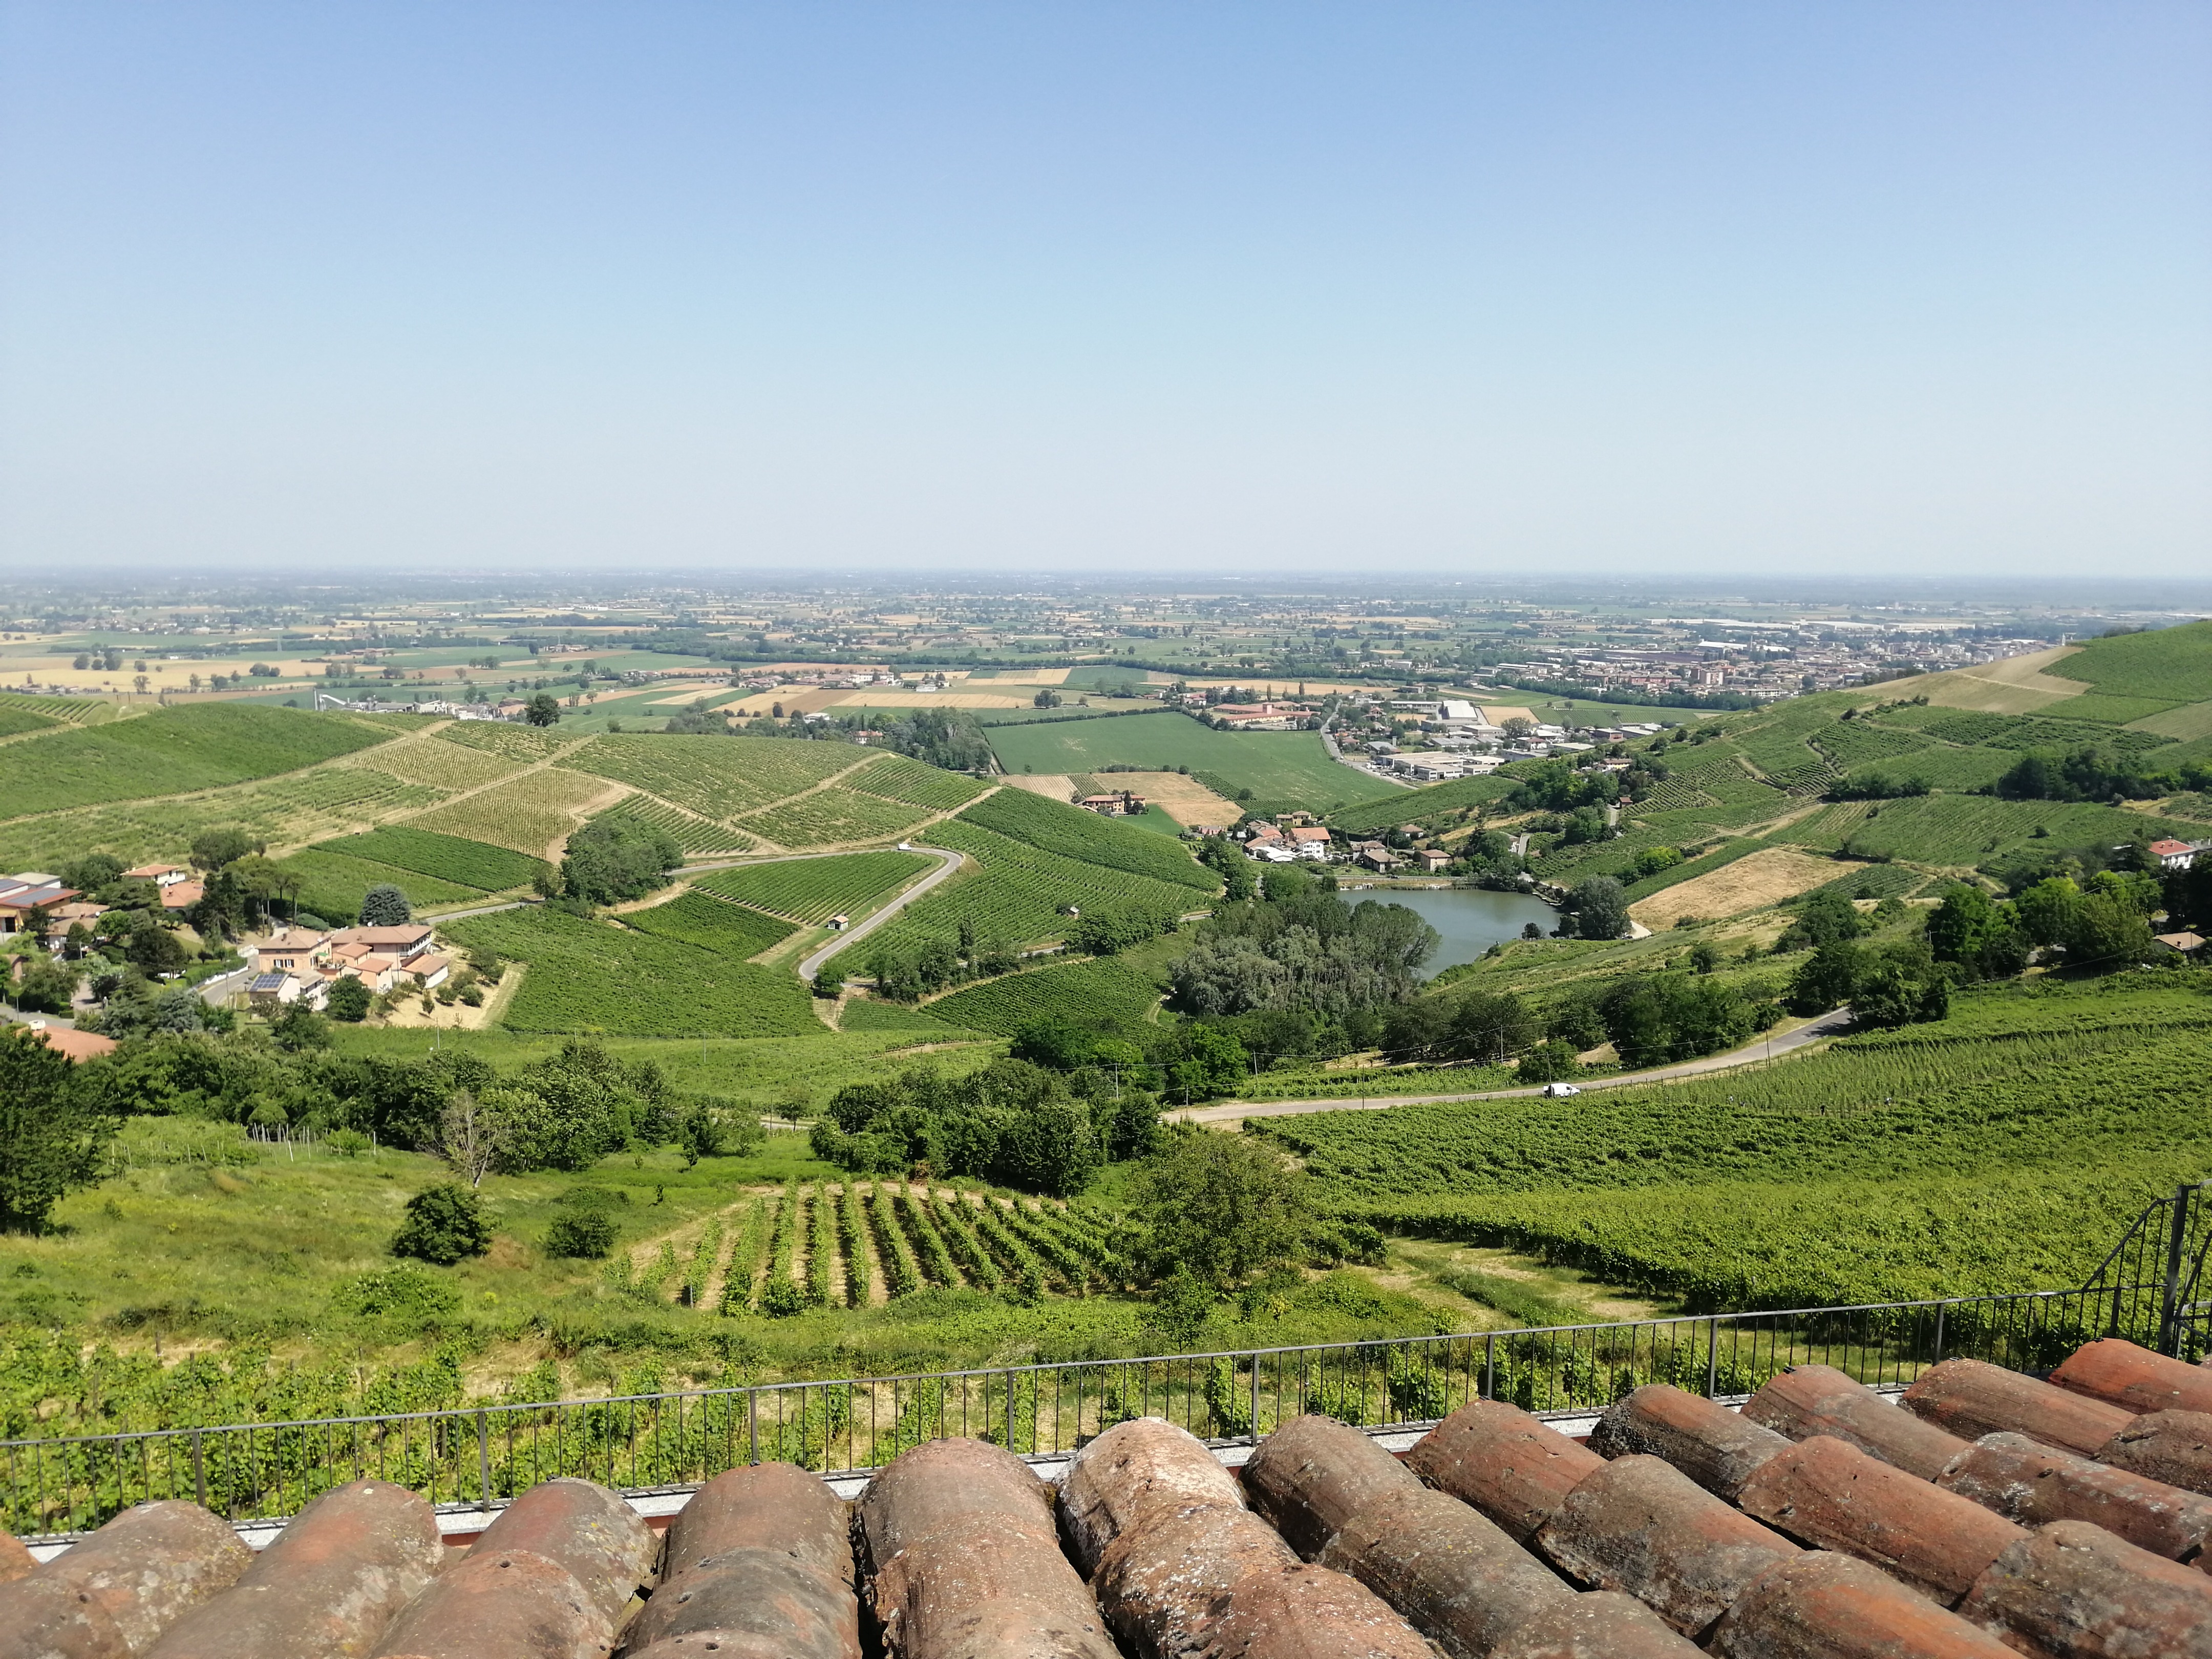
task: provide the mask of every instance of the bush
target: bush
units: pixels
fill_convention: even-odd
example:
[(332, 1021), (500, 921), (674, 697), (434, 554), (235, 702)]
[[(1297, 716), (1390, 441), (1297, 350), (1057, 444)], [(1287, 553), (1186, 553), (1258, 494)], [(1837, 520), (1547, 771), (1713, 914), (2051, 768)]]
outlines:
[(442, 1183), (421, 1191), (407, 1202), (406, 1216), (391, 1246), (392, 1254), (447, 1267), (487, 1252), (490, 1243), (491, 1231), (483, 1215), (480, 1198), (472, 1189), (453, 1183)]
[(356, 1157), (369, 1149), (372, 1145), (370, 1138), (366, 1134), (353, 1129), (340, 1129), (333, 1132), (325, 1138), (325, 1144), (331, 1150), (349, 1158)]
[(1516, 1068), (1516, 1081), (1523, 1085), (1541, 1085), (1564, 1079), (1582, 1071), (1577, 1052), (1571, 1042), (1555, 1036), (1530, 1049), (1522, 1056)]
[(599, 1259), (606, 1257), (611, 1251), (617, 1231), (612, 1219), (595, 1211), (557, 1217), (549, 1228), (546, 1237), (546, 1252), (554, 1256), (577, 1259)]
[(334, 1310), (362, 1317), (385, 1319), (413, 1329), (450, 1317), (459, 1310), (459, 1292), (453, 1285), (416, 1267), (404, 1265), (365, 1274), (340, 1286), (332, 1297)]
[(373, 998), (367, 986), (357, 978), (349, 976), (338, 980), (331, 987), (326, 1001), (326, 1011), (331, 1018), (349, 1024), (361, 1023), (368, 1017)]
[(380, 884), (369, 888), (364, 895), (358, 914), (359, 925), (365, 927), (401, 926), (411, 921), (411, 910), (406, 894), (396, 885)]

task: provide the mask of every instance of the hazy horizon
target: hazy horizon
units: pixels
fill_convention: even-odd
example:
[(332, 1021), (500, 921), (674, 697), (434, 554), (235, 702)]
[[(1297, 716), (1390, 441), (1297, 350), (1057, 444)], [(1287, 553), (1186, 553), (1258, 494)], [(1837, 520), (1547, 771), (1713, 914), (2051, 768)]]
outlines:
[(2013, 584), (2193, 588), (2212, 547), (2211, 13), (2191, 5), (1519, 5), (834, 8), (0, 3), (0, 545), (10, 581), (158, 568), (354, 578), (397, 573), (799, 574), (871, 580), (1000, 570), (1017, 579), (1480, 581)]

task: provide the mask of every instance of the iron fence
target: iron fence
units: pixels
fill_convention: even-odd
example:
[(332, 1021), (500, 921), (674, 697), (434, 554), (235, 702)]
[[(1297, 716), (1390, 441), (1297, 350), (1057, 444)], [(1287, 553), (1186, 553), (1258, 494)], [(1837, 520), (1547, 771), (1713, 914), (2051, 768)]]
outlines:
[(2138, 1223), (2171, 1247), (2142, 1283), (2115, 1275), (2132, 1258), (2125, 1244), (2084, 1289), (1890, 1304), (1668, 1318), (1614, 1323), (716, 1389), (563, 1402), (499, 1404), (396, 1414), (0, 1442), (0, 1489), (7, 1531), (48, 1541), (81, 1534), (136, 1501), (188, 1498), (238, 1522), (280, 1520), (329, 1487), (368, 1476), (405, 1485), (441, 1507), (490, 1507), (547, 1478), (581, 1475), (631, 1495), (687, 1489), (738, 1464), (782, 1459), (830, 1474), (866, 1473), (929, 1438), (972, 1436), (1036, 1458), (1067, 1453), (1119, 1420), (1158, 1415), (1218, 1445), (1254, 1442), (1291, 1417), (1313, 1411), (1375, 1430), (1425, 1426), (1475, 1398), (1505, 1400), (1545, 1417), (1589, 1413), (1645, 1382), (1667, 1382), (1714, 1399), (1745, 1396), (1787, 1364), (1830, 1364), (1872, 1385), (1906, 1383), (1936, 1359), (1965, 1355), (2025, 1371), (2047, 1370), (2084, 1341), (2114, 1334), (2172, 1352), (2203, 1328), (2174, 1323), (2173, 1217), (2165, 1210)]

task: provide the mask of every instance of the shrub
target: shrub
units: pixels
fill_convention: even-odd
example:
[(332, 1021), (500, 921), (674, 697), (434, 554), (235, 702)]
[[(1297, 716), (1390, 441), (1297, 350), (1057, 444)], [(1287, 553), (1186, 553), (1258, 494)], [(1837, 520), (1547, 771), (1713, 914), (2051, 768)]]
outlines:
[(416, 1329), (453, 1315), (459, 1308), (459, 1292), (454, 1285), (418, 1267), (403, 1265), (365, 1274), (340, 1286), (332, 1297), (334, 1310), (362, 1317), (386, 1319)]
[(369, 888), (363, 896), (358, 915), (359, 926), (405, 926), (411, 919), (411, 909), (406, 895), (399, 887), (387, 884), (380, 884)]
[(546, 1249), (550, 1255), (576, 1259), (601, 1259), (610, 1255), (616, 1236), (616, 1226), (610, 1218), (595, 1211), (556, 1217), (546, 1233)]
[(480, 1200), (475, 1192), (457, 1183), (442, 1183), (421, 1191), (407, 1202), (405, 1218), (391, 1246), (392, 1254), (447, 1267), (486, 1252), (490, 1245), (490, 1230), (483, 1215)]
[(328, 992), (326, 1010), (331, 1018), (347, 1023), (362, 1023), (368, 1014), (372, 999), (368, 988), (356, 977), (343, 977), (336, 981)]
[(333, 1132), (325, 1138), (325, 1144), (332, 1150), (349, 1158), (370, 1149), (372, 1143), (368, 1136), (358, 1131), (350, 1129), (340, 1129)]

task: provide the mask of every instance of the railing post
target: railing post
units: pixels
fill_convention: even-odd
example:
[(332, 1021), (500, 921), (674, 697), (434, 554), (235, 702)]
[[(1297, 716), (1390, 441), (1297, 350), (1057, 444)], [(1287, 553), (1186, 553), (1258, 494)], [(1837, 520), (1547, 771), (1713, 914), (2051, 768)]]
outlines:
[(1255, 1352), (1251, 1357), (1251, 1374), (1249, 1393), (1249, 1440), (1255, 1448), (1260, 1443), (1260, 1402), (1261, 1356)]
[(1946, 1317), (1948, 1302), (1938, 1303), (1934, 1338), (1932, 1363), (1941, 1363), (1943, 1356)]
[(1496, 1395), (1495, 1361), (1496, 1335), (1493, 1331), (1486, 1335), (1484, 1375), (1480, 1397), (1486, 1400), (1495, 1400)]
[(192, 1432), (191, 1447), (196, 1500), (202, 1509), (208, 1509), (207, 1487), (204, 1466), (202, 1431), (196, 1427)]
[(1717, 1397), (1717, 1345), (1718, 1318), (1717, 1315), (1709, 1321), (1708, 1361), (1705, 1397), (1709, 1400)]
[(2163, 1355), (2176, 1356), (2179, 1350), (2179, 1299), (2181, 1265), (2185, 1241), (2191, 1188), (2185, 1183), (2178, 1187), (2173, 1198), (2166, 1267), (2162, 1285), (2158, 1350)]
[(758, 1390), (757, 1387), (748, 1389), (749, 1459), (751, 1465), (757, 1466), (761, 1461), (759, 1454), (757, 1414)]
[(479, 1463), (479, 1510), (489, 1510), (491, 1506), (488, 1425), (488, 1413), (483, 1407), (476, 1412), (476, 1421)]

